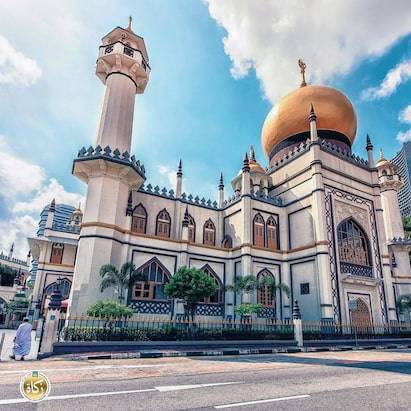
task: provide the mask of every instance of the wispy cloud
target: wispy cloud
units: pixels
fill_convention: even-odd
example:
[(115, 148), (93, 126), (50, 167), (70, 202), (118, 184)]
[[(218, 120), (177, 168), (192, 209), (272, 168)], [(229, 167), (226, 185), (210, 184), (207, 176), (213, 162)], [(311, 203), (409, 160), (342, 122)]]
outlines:
[(328, 81), (338, 74), (345, 74), (364, 57), (380, 55), (398, 39), (411, 32), (411, 14), (409, 8), (409, 0), (398, 0), (393, 8), (392, 0), (380, 0), (377, 7), (374, 0), (336, 0), (329, 2), (318, 0), (303, 2), (294, 0), (281, 2), (269, 0), (250, 1), (246, 0), (204, 0), (208, 5), (210, 15), (226, 30), (227, 34), (223, 39), (224, 49), (232, 62), (231, 74), (236, 78), (242, 78), (254, 69), (265, 94), (274, 104), (279, 97), (298, 84), (297, 58), (306, 59), (310, 79), (316, 81)]
[(171, 169), (169, 166), (163, 165), (162, 166), (161, 164), (157, 166), (157, 170), (160, 175), (165, 177), (167, 178), (167, 182), (171, 187), (174, 191), (176, 187), (177, 178), (176, 175), (176, 170)]
[(35, 235), (38, 222), (38, 214), (54, 197), (57, 203), (63, 203), (77, 206), (79, 202), (84, 202), (84, 197), (77, 193), (68, 192), (55, 178), (47, 179), (45, 171), (38, 165), (18, 156), (7, 144), (4, 137), (0, 135), (0, 199), (5, 205), (7, 215), (0, 215), (0, 250), (7, 251), (13, 242), (15, 243), (15, 255), (23, 259), (28, 251), (27, 237)]
[(373, 100), (388, 97), (394, 93), (401, 84), (411, 79), (411, 60), (407, 60), (400, 63), (392, 69), (388, 71), (380, 85), (376, 87), (371, 87), (367, 89), (362, 92), (361, 97), (364, 100)]
[(5, 37), (0, 35), (0, 84), (20, 84), (28, 86), (35, 84), (42, 74), (42, 71), (36, 61), (26, 56), (15, 49)]
[[(408, 105), (405, 109), (400, 112), (399, 117), (399, 121), (400, 121), (411, 126), (411, 105)], [(397, 134), (396, 139), (401, 143), (408, 142), (406, 141), (411, 141), (411, 128), (409, 128), (409, 129), (405, 131), (401, 131)]]

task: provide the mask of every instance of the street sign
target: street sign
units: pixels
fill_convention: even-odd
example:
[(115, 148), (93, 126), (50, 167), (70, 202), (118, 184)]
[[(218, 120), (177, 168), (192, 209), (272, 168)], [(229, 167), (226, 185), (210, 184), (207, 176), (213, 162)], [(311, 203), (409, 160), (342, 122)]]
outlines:
[(350, 311), (354, 311), (357, 310), (357, 300), (349, 300), (348, 303), (348, 307)]

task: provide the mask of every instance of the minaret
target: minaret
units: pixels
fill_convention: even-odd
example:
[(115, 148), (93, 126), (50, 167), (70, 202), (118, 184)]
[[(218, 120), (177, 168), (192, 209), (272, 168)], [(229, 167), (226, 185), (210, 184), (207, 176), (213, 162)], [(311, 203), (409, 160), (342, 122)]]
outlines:
[(246, 152), (243, 160), (242, 175), (242, 190), (241, 194), (244, 195), (250, 194), (250, 169), (248, 155)]
[(315, 112), (313, 104), (311, 102), (309, 115), (310, 131), (310, 136), (311, 142), (317, 142), (318, 140), (317, 125), (316, 120), (317, 122), (317, 117)]
[(9, 251), (8, 258), (11, 259), (13, 258), (14, 246), (14, 241), (11, 246)]
[(135, 94), (143, 94), (148, 81), (150, 72), (147, 53), (144, 40), (132, 31), (130, 17), (128, 27), (124, 29), (117, 27), (102, 38), (102, 44), (99, 49), (99, 56), (97, 60), (96, 74), (106, 87), (103, 105), (97, 135), (96, 145), (103, 147), (109, 146), (112, 150), (117, 149), (122, 153), (125, 151), (130, 152), (135, 98)]
[(99, 291), (101, 279), (98, 273), (103, 264), (112, 264), (119, 268), (127, 259), (128, 247), (125, 238), (123, 243), (120, 238), (130, 227), (129, 205), (130, 191), (139, 189), (145, 180), (145, 169), (134, 156), (130, 156), (135, 95), (143, 93), (148, 82), (150, 71), (144, 39), (133, 32), (130, 19), (127, 28), (116, 27), (102, 38), (97, 61), (96, 74), (106, 87), (97, 134), (96, 147), (82, 148), (73, 163), (73, 174), (87, 184), (87, 194), (78, 247), (69, 307), (70, 313), (84, 314), (88, 306), (100, 299), (113, 298), (112, 290)]
[(398, 198), (398, 191), (403, 185), (403, 184), (396, 168), (392, 163), (385, 159), (382, 149), (380, 149), (380, 157), (376, 165), (378, 170), (378, 174), (381, 191), (381, 197), (387, 240), (391, 240), (394, 238), (404, 238), (404, 232)]
[(222, 208), (224, 203), (224, 188), (223, 175), (221, 171), (220, 179), (218, 187), (218, 195), (219, 200), (218, 205), (219, 203), (219, 208)]
[(53, 198), (49, 206), (48, 210), (46, 223), (45, 228), (52, 229), (53, 223), (54, 221), (54, 217), (56, 209), (55, 199)]
[(30, 266), (31, 260), (31, 250), (29, 250), (26, 258), (26, 262), (27, 266)]
[(176, 185), (176, 198), (180, 198), (182, 193), (182, 181), (183, 175), (182, 166), (182, 162), (180, 158), (179, 164), (176, 175), (177, 176)]
[(369, 135), (367, 133), (366, 140), (366, 151), (367, 151), (369, 167), (371, 168), (374, 167), (374, 161), (373, 146)]

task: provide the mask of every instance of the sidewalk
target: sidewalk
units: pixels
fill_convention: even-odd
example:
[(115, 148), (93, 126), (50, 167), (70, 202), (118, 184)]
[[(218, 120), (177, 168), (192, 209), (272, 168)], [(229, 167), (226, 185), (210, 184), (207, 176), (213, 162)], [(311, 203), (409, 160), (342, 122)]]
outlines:
[[(16, 330), (0, 329), (0, 336), (5, 333), (5, 338), (3, 344), (0, 354), (0, 362), (13, 361), (8, 357), (11, 355), (13, 344), (13, 340), (16, 334)], [(29, 354), (26, 358), (28, 360), (36, 360), (37, 358), (39, 347), (39, 340), (35, 340), (35, 331), (32, 331), (31, 338), (32, 336), (32, 341), (31, 350)], [(1, 336), (0, 339), (1, 341)]]
[[(374, 344), (359, 346), (333, 346), (307, 347), (282, 347), (270, 349), (266, 348), (246, 349), (237, 349), (237, 348), (217, 350), (192, 350), (188, 351), (184, 350), (177, 351), (165, 350), (156, 350), (133, 352), (106, 352), (88, 353), (83, 355), (75, 354), (69, 354), (58, 356), (52, 356), (51, 359), (60, 359), (77, 361), (96, 360), (142, 358), (186, 357), (193, 357), (204, 356), (208, 357), (213, 356), (238, 355), (251, 355), (291, 353), (312, 352), (324, 352), (328, 351), (332, 352), (343, 351), (377, 350), (392, 349), (411, 349), (411, 344), (386, 344), (384, 345)], [(43, 356), (39, 359), (50, 357), (48, 356)]]

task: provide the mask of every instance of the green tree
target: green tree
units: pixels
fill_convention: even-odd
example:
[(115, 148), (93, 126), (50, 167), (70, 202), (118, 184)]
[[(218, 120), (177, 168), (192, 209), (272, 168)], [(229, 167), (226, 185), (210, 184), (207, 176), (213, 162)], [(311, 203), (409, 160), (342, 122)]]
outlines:
[(119, 271), (114, 265), (109, 264), (103, 265), (100, 269), (100, 275), (102, 279), (100, 286), (101, 293), (108, 288), (113, 287), (118, 295), (119, 302), (124, 302), (125, 295), (125, 291), (129, 289), (135, 282), (141, 280), (145, 280), (143, 274), (137, 272), (135, 265), (131, 262), (125, 262), (121, 267)]
[(411, 216), (405, 216), (407, 217), (403, 217), (403, 224), (406, 238), (411, 238)]
[[(239, 277), (235, 280), (234, 284), (226, 287), (227, 290), (233, 291), (241, 295), (241, 306), (243, 306), (239, 312), (236, 311), (237, 314), (242, 315), (246, 315), (255, 312), (255, 307), (251, 307), (256, 304), (244, 303), (244, 296), (251, 296), (254, 292), (259, 290), (263, 288), (267, 290), (269, 294), (273, 296), (275, 302), (275, 297), (278, 290), (285, 293), (289, 298), (290, 293), (290, 289), (286, 284), (282, 283), (277, 283), (275, 277), (269, 276), (263, 276), (259, 279), (255, 276), (250, 274), (243, 277)], [(247, 309), (246, 305), (250, 305), (250, 312), (246, 313)], [(274, 310), (274, 318), (276, 317), (276, 313)], [(273, 306), (276, 307), (276, 304)]]
[(89, 307), (87, 311), (87, 315), (101, 319), (109, 321), (125, 319), (130, 318), (133, 314), (132, 309), (114, 300), (107, 300), (103, 301), (99, 301)]
[(396, 305), (399, 312), (399, 313), (403, 313), (408, 311), (411, 310), (411, 294), (407, 295), (400, 296), (397, 300)]
[(14, 280), (14, 279), (18, 273), (17, 270), (14, 269), (10, 267), (0, 264), (0, 285), (3, 286), (13, 286)]
[(205, 298), (213, 296), (216, 293), (217, 289), (215, 282), (210, 276), (199, 269), (186, 267), (180, 267), (177, 271), (170, 279), (164, 287), (166, 295), (171, 298), (181, 299), (184, 300), (185, 317), (194, 320), (196, 308), (200, 301)]

